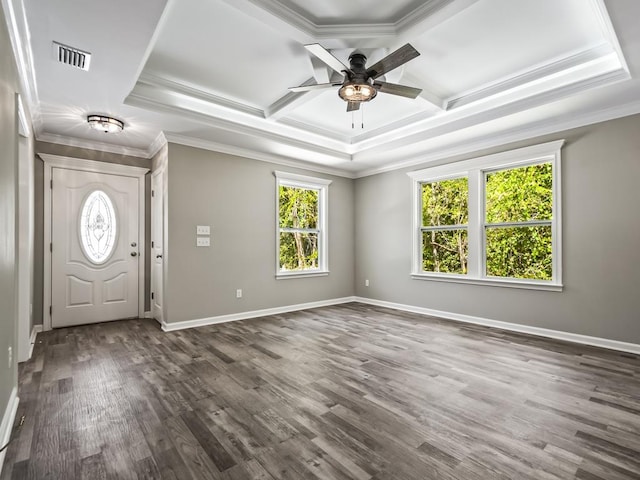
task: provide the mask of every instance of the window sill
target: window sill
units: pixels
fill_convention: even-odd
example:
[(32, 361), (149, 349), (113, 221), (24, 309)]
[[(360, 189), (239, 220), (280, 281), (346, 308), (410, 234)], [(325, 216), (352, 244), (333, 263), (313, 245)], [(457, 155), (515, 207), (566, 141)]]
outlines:
[(330, 272), (327, 270), (316, 270), (312, 271), (295, 271), (289, 272), (283, 273), (285, 272), (280, 272), (276, 274), (276, 279), (279, 280), (297, 278), (311, 277), (328, 276)]
[(563, 284), (531, 280), (522, 280), (498, 278), (470, 278), (465, 276), (453, 274), (448, 275), (421, 273), (412, 273), (411, 278), (418, 280), (426, 280), (453, 283), (458, 283), (498, 287), (515, 288), (546, 291), (557, 291), (559, 292), (563, 290)]

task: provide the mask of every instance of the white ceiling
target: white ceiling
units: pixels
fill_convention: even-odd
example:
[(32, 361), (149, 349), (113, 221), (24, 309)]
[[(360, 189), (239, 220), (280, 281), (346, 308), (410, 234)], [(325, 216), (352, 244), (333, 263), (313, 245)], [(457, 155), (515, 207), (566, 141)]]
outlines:
[[(37, 139), (145, 156), (153, 154), (165, 137), (170, 141), (351, 176), (363, 175), (621, 116), (640, 112), (640, 82), (635, 79), (640, 67), (640, 3), (635, 0), (366, 0), (310, 2), (299, 0), (111, 0), (107, 2), (72, 0), (1, 0), (21, 64), (21, 73)], [(386, 80), (424, 89), (416, 100), (381, 93), (357, 112), (349, 114), (336, 89), (293, 94), (287, 89), (304, 83), (326, 83), (333, 73), (305, 51), (304, 44), (319, 42), (345, 63), (355, 49), (367, 55), (369, 66), (409, 41), (422, 55), (387, 75)], [(53, 40), (92, 53), (91, 67), (88, 72), (57, 63), (52, 56)], [(85, 116), (94, 112), (112, 115), (125, 121), (125, 132), (110, 136), (88, 129)]]

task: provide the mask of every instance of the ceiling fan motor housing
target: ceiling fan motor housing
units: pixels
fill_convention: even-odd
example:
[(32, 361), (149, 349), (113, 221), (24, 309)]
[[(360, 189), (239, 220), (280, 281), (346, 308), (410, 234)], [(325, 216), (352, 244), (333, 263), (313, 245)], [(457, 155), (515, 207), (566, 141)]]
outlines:
[(366, 71), (366, 63), (367, 57), (360, 53), (352, 53), (349, 58), (351, 72), (345, 72), (346, 76), (345, 81), (337, 94), (344, 100), (348, 102), (366, 102), (371, 100), (377, 95), (377, 91), (372, 82), (369, 78)]

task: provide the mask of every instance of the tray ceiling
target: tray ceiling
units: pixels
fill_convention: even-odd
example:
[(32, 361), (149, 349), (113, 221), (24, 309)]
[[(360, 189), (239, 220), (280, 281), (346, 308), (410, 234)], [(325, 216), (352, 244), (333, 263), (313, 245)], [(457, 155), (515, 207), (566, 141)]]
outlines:
[[(444, 0), (390, 2), (379, 0), (307, 2), (299, 0), (197, 0), (90, 3), (79, 10), (73, 1), (2, 0), (12, 28), (16, 48), (29, 62), (22, 68), (38, 139), (71, 144), (89, 143), (145, 156), (153, 152), (161, 132), (172, 141), (271, 160), (342, 171), (346, 175), (366, 174), (451, 151), (457, 145), (477, 145), (506, 138), (506, 132), (539, 128), (547, 119), (547, 130), (580, 122), (578, 118), (594, 117), (603, 103), (625, 114), (640, 112), (640, 87), (631, 74), (640, 63), (639, 34), (632, 19), (640, 15), (638, 2), (605, 2), (601, 0)], [(424, 92), (414, 100), (381, 93), (358, 112), (348, 113), (335, 88), (294, 94), (287, 88), (303, 84), (323, 83), (342, 79), (306, 51), (303, 44), (320, 43), (346, 64), (354, 50), (366, 54), (369, 66), (409, 41), (422, 55), (388, 74), (384, 80), (421, 88)], [(54, 63), (50, 52), (54, 40), (92, 53), (89, 73)], [(90, 113), (106, 113), (125, 120), (125, 132), (107, 137), (89, 129), (83, 119)]]

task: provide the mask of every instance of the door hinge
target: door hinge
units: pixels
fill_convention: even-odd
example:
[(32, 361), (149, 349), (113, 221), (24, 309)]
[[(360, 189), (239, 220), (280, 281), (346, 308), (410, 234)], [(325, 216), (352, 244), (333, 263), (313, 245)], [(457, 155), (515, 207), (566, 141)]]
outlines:
[(151, 294), (151, 298), (153, 301), (154, 297), (154, 292), (152, 292)]
[(51, 317), (52, 314), (52, 307), (51, 305), (49, 311)]
[(50, 243), (50, 252), (52, 252), (52, 243)]
[(153, 249), (154, 245), (154, 241), (151, 242), (151, 246)]
[(155, 194), (154, 190), (151, 190), (151, 195), (153, 198)]
[(50, 189), (54, 188), (53, 187), (53, 180), (50, 180)]

